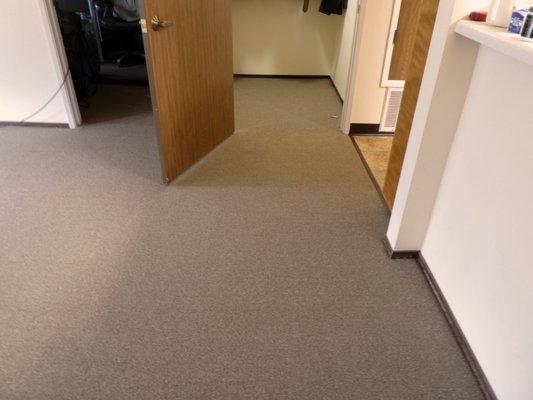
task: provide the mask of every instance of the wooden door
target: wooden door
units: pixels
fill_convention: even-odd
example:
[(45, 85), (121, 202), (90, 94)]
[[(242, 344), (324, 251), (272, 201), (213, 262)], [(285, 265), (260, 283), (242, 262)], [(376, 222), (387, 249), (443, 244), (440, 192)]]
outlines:
[[(146, 22), (144, 38), (149, 71), (151, 92), (159, 144), (164, 181), (169, 183), (234, 132), (234, 117), (231, 0), (145, 0), (140, 12)], [(157, 18), (161, 21), (158, 26), (152, 23), (153, 18)]]
[(394, 44), (389, 73), (389, 80), (405, 80), (409, 64), (415, 41), (421, 5), (424, 0), (402, 0), (401, 4), (397, 27), (394, 37)]
[(423, 0), (420, 9), (420, 13), (416, 29), (415, 40), (407, 74), (398, 120), (391, 150), (383, 191), (384, 196), (389, 208), (392, 208), (394, 202), (409, 138), (425, 67), (439, 4), (439, 0)]

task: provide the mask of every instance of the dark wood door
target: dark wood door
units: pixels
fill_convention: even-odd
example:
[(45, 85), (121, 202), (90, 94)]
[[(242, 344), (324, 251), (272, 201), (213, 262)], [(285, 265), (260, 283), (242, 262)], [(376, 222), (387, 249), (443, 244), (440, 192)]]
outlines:
[[(157, 129), (164, 180), (168, 183), (212, 150), (234, 132), (234, 119), (231, 0), (144, 0), (142, 14), (146, 22), (145, 42), (150, 79), (151, 92)], [(160, 24), (152, 24), (153, 18), (159, 18)]]
[[(412, 54), (406, 76), (406, 80), (397, 124), (390, 155), (383, 191), (384, 196), (389, 208), (393, 207), (405, 155), (418, 99), (420, 89), (434, 27), (439, 4), (439, 0), (423, 0), (419, 11), (420, 15), (417, 23), (415, 39)], [(403, 0), (406, 2), (411, 0)]]
[(420, 10), (423, 0), (402, 0), (397, 26), (394, 38), (394, 44), (389, 73), (389, 80), (405, 80), (411, 57), (415, 41)]

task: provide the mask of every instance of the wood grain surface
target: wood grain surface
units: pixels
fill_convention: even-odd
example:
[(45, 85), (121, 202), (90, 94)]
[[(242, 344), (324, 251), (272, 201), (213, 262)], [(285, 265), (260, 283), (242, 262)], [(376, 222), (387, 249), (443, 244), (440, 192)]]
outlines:
[(439, 0), (423, 0), (420, 10), (420, 16), (418, 22), (415, 41), (407, 75), (399, 116), (392, 146), (385, 183), (383, 189), (384, 196), (389, 207), (392, 208), (396, 194), (401, 171), (413, 120), (425, 67), (439, 3)]
[(421, 6), (424, 0), (403, 0), (401, 4), (393, 51), (389, 73), (389, 80), (405, 80), (409, 69), (410, 61), (416, 38)]
[[(164, 180), (168, 183), (204, 156), (234, 132), (234, 119), (231, 0), (144, 0), (144, 12), (147, 23), (147, 48), (152, 98), (158, 135)], [(149, 23), (153, 16), (157, 16), (162, 20), (174, 22), (173, 26), (154, 31)]]

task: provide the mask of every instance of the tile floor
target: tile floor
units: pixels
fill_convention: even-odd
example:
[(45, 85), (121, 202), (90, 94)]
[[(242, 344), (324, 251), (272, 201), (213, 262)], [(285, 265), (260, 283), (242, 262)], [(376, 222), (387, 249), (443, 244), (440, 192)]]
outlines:
[(378, 185), (382, 190), (384, 185), (389, 157), (392, 145), (393, 136), (354, 136), (355, 141)]

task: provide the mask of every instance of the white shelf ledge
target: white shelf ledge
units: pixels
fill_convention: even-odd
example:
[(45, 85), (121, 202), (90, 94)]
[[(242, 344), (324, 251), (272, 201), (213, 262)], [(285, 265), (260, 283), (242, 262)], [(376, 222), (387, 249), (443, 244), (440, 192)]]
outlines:
[(533, 66), (533, 43), (527, 42), (520, 40), (518, 35), (509, 33), (505, 28), (501, 28), (488, 25), (482, 22), (477, 22), (466, 20), (462, 20), (456, 24), (455, 32), (463, 36), (504, 54), (508, 56)]

